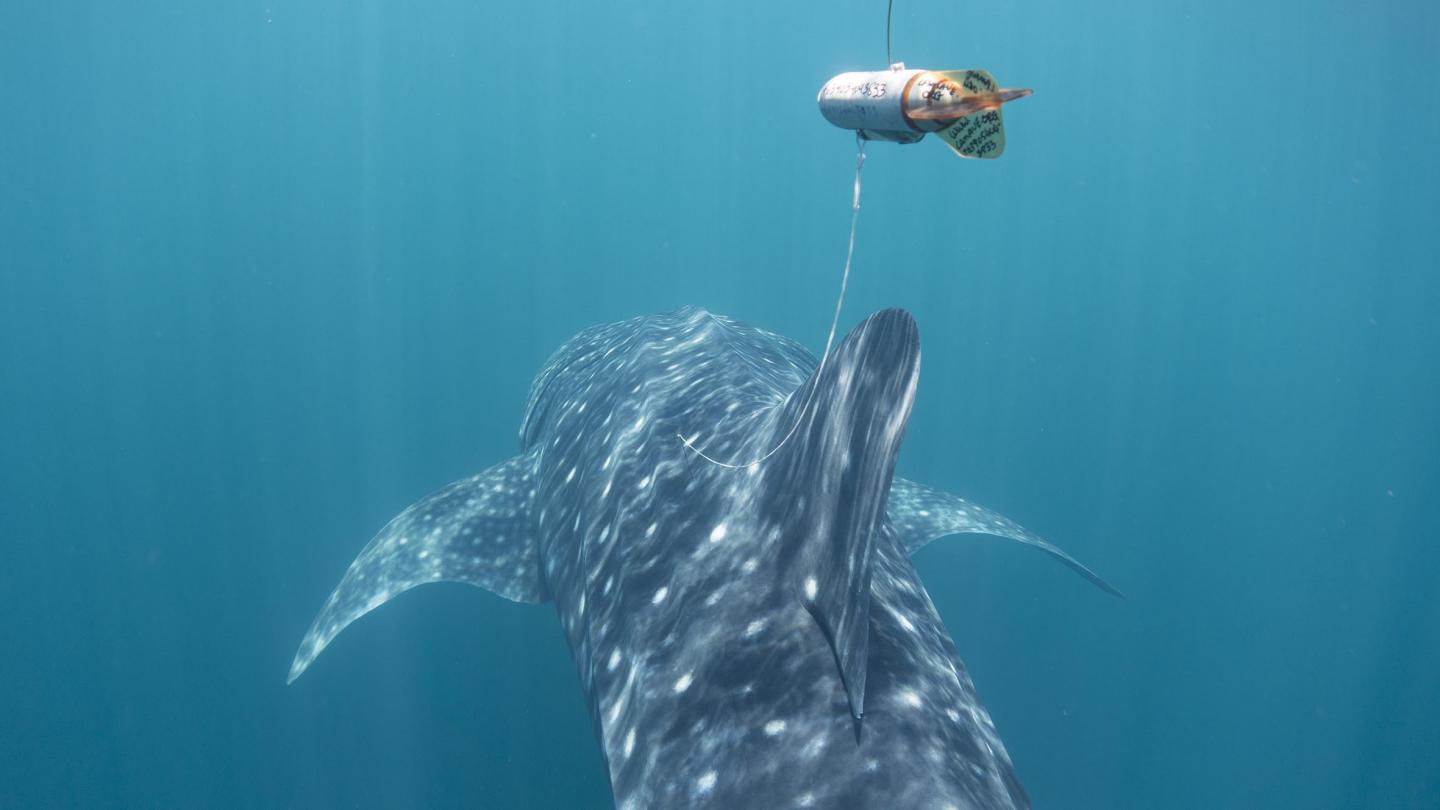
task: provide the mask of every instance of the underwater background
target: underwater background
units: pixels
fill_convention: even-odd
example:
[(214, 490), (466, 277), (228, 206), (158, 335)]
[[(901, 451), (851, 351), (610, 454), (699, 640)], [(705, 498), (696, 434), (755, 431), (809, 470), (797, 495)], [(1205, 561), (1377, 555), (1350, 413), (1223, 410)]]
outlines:
[[(611, 801), (601, 759), (554, 612), (451, 584), (414, 591), (354, 626), (292, 687), (284, 679), (299, 638), (351, 559), (386, 520), (425, 493), (513, 454), (528, 382), (563, 339), (592, 324), (696, 304), (822, 347), (845, 254), (855, 141), (820, 118), (813, 98), (835, 72), (884, 68), (885, 2), (397, 2), (65, 2), (0, 5), (0, 807), (603, 808)], [(1007, 154), (999, 161), (959, 161), (937, 142), (869, 145), (855, 264), (841, 332), (878, 307), (905, 306), (919, 319), (924, 356), (918, 399), (897, 472), (990, 505), (1067, 549), (1130, 594), (1115, 601), (1039, 554), (990, 537), (951, 537), (920, 552), (917, 563), (1037, 808), (1440, 807), (1440, 157), (1440, 4), (1349, 0), (1197, 0), (971, 3), (899, 0), (894, 19), (894, 57), (916, 68), (982, 68), (1036, 95), (1006, 107)]]

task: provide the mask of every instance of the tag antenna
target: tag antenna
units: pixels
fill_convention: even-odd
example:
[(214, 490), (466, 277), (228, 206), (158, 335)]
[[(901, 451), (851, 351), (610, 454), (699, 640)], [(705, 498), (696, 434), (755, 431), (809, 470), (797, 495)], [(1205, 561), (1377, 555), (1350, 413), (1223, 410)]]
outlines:
[(891, 36), (893, 13), (893, 0), (888, 0), (887, 7), (886, 32), (886, 65), (889, 66), (895, 64), (892, 58), (891, 41)]

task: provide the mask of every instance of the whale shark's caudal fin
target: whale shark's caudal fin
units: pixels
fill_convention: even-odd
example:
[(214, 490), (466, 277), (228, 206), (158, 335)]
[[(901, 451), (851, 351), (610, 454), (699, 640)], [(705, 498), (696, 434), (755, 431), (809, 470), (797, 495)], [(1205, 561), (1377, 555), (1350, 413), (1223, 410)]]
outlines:
[(884, 310), (869, 317), (851, 332), (816, 373), (793, 393), (776, 423), (782, 426), (799, 424), (792, 441), (761, 469), (777, 483), (767, 488), (786, 500), (770, 504), (771, 513), (779, 517), (785, 544), (780, 551), (784, 574), (799, 599), (821, 628), (832, 647), (856, 725), (863, 715), (869, 636), (870, 582), (874, 548), (885, 518), (885, 498), (913, 400), (919, 365), (918, 331), (912, 316), (901, 310)]
[(402, 511), (379, 532), (355, 559), (307, 632), (293, 661), (287, 682), (293, 682), (339, 632), (352, 622), (402, 592), (421, 584), (445, 581), (460, 582), (480, 587), (517, 602), (544, 602), (547, 597), (530, 520), (534, 462), (530, 456), (517, 456), (480, 474), (455, 482)]
[(1054, 557), (1106, 592), (1124, 599), (1124, 594), (1087, 567), (1059, 548), (1045, 541), (1004, 516), (945, 492), (900, 478), (895, 478), (890, 489), (887, 509), (890, 520), (907, 552), (912, 553), (937, 538), (948, 535), (970, 533), (993, 535), (1010, 539), (1035, 547)]

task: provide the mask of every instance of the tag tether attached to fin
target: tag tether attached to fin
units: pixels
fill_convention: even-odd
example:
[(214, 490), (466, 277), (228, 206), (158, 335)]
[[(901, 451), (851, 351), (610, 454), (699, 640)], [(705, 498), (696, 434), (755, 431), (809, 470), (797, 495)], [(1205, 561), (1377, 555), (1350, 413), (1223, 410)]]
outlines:
[(733, 469), (744, 469), (754, 467), (776, 454), (794, 435), (814, 393), (816, 384), (830, 356), (848, 284), (856, 238), (860, 205), (862, 171), (865, 159), (865, 139), (857, 132), (856, 137), (857, 151), (853, 189), (852, 213), (846, 257), (838, 296), (827, 339), (818, 369), (806, 394), (806, 398), (789, 430), (777, 445), (758, 458), (744, 463), (729, 463), (714, 459), (692, 444), (692, 440), (683, 434), (676, 434), (684, 446), (706, 461), (717, 466)]

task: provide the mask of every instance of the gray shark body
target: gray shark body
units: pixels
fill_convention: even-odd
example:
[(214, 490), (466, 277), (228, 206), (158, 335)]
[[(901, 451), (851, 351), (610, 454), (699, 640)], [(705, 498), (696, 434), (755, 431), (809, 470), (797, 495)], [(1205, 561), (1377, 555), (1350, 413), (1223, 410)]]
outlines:
[[(950, 495), (892, 477), (919, 374), (918, 334), (911, 316), (897, 309), (875, 313), (852, 332), (823, 364), (791, 340), (689, 308), (586, 330), (562, 347), (535, 381), (521, 433), (523, 453), (473, 478), (457, 482), (403, 511), (361, 552), (303, 640), (289, 677), (296, 678), (343, 627), (402, 591), (425, 582), (460, 580), (517, 601), (554, 601), (573, 654), (619, 808), (1027, 808), (1007, 754), (908, 555), (936, 536), (968, 532), (995, 534), (1039, 547), (1111, 591), (1083, 566), (1003, 517)], [(711, 458), (742, 463), (781, 448), (762, 462), (738, 469), (712, 464), (683, 444), (680, 435)]]

